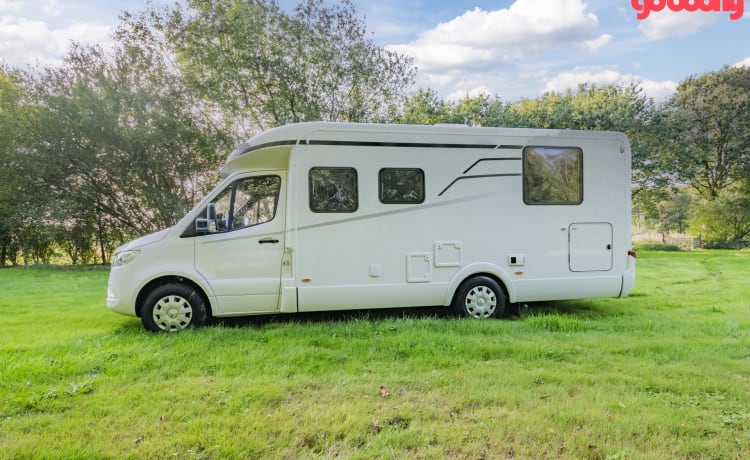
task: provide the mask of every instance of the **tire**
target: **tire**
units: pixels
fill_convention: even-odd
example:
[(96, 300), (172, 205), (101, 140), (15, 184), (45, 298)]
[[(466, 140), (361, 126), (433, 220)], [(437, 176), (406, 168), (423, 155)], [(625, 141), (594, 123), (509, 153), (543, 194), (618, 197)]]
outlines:
[(146, 298), (141, 310), (141, 319), (145, 328), (154, 332), (177, 332), (192, 326), (201, 326), (207, 321), (207, 311), (206, 304), (201, 294), (193, 288), (184, 284), (173, 283), (160, 286), (153, 290)]
[(453, 307), (457, 314), (464, 317), (482, 318), (501, 317), (505, 315), (508, 307), (507, 298), (503, 289), (497, 281), (487, 276), (475, 276), (463, 282), (455, 294), (453, 302)]

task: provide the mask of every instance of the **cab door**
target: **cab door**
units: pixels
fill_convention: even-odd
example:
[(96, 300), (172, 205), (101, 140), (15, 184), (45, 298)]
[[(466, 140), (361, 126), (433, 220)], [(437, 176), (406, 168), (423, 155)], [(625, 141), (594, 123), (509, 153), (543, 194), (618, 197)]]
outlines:
[(234, 315), (276, 312), (279, 305), (281, 266), (285, 245), (285, 207), (286, 171), (265, 172), (238, 179), (227, 186), (212, 202), (216, 214), (210, 216), (207, 232), (195, 238), (195, 269), (209, 282), (217, 301), (214, 313), (220, 315)]

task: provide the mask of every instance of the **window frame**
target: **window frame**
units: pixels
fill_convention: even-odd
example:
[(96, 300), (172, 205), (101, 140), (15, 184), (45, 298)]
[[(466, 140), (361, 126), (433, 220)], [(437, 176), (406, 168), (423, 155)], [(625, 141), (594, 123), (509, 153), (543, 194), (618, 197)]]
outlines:
[[(424, 202), (426, 198), (426, 187), (425, 174), (423, 169), (414, 167), (384, 167), (379, 170), (378, 175), (378, 199), (383, 204), (420, 204)], [(384, 200), (383, 194), (384, 190), (383, 183), (383, 174), (387, 171), (406, 171), (418, 173), (421, 178), (421, 195), (419, 201), (402, 199), (398, 200)]]
[[(528, 145), (523, 147), (522, 154), (522, 192), (524, 204), (531, 206), (577, 206), (582, 204), (584, 200), (584, 153), (582, 148), (578, 146), (550, 146)], [(551, 199), (541, 200), (531, 200), (529, 192), (531, 185), (529, 182), (529, 164), (527, 160), (527, 151), (531, 150), (534, 151), (547, 149), (548, 150), (571, 151), (577, 152), (576, 159), (576, 166), (575, 170), (578, 176), (577, 186), (578, 196), (578, 200), (567, 200), (567, 201)]]
[[(278, 212), (278, 205), (283, 183), (281, 176), (274, 174), (251, 176), (240, 178), (233, 182), (231, 186), (232, 190), (231, 203), (230, 210), (231, 216), (228, 223), (229, 229), (224, 233), (250, 228), (270, 222), (274, 220)], [(239, 227), (235, 227), (236, 209), (236, 203), (239, 186), (242, 182), (262, 178), (275, 178), (278, 182), (278, 187), (275, 194), (273, 204), (273, 213), (269, 219), (249, 225)]]
[[(310, 211), (314, 213), (320, 213), (324, 214), (329, 213), (355, 213), (359, 208), (359, 187), (358, 172), (356, 168), (348, 166), (313, 166), (308, 171), (308, 206)], [(354, 180), (353, 189), (355, 193), (354, 200), (354, 205), (353, 209), (342, 209), (338, 208), (334, 209), (317, 209), (314, 205), (313, 199), (314, 195), (313, 178), (313, 172), (320, 170), (326, 170), (330, 171), (337, 170), (342, 171), (344, 170), (353, 172), (353, 178)]]
[[(206, 235), (212, 235), (225, 234), (254, 227), (272, 222), (276, 219), (279, 209), (279, 204), (284, 185), (285, 180), (281, 175), (275, 174), (264, 174), (260, 175), (254, 175), (242, 176), (232, 181), (220, 190), (214, 194), (210, 201), (205, 204), (192, 222), (183, 232), (180, 236), (181, 238), (194, 237), (198, 237)], [(232, 222), (235, 213), (234, 209), (236, 198), (237, 187), (240, 182), (255, 178), (262, 178), (265, 177), (273, 177), (277, 179), (279, 186), (274, 198), (274, 211), (272, 216), (268, 220), (250, 225), (234, 228), (232, 228)], [(207, 216), (207, 211), (210, 205), (215, 205), (218, 199), (225, 194), (229, 194), (229, 217), (225, 222), (227, 228), (220, 230), (216, 217), (213, 218), (213, 222), (217, 222), (217, 230), (210, 231), (210, 222)], [(198, 229), (198, 225), (200, 221), (204, 221), (205, 229)]]

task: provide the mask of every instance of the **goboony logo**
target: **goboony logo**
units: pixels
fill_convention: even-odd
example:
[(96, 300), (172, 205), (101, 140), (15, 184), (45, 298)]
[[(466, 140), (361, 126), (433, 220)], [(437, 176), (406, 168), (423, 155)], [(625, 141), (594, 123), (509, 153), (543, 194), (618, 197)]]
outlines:
[(744, 13), (744, 0), (631, 0), (632, 7), (638, 12), (637, 19), (642, 20), (647, 18), (651, 12), (658, 12), (666, 8), (674, 12), (683, 11), (693, 12), (697, 11), (710, 12), (730, 12), (730, 20), (736, 20), (742, 17)]

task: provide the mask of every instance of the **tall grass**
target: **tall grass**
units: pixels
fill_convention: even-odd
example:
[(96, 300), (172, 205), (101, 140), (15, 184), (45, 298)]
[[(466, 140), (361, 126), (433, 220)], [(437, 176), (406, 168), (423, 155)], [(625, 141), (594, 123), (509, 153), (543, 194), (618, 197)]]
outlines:
[(750, 452), (750, 252), (698, 251), (687, 253), (647, 252), (639, 254), (637, 285), (632, 297), (534, 304), (523, 309), (520, 319), (483, 321), (456, 319), (433, 309), (255, 318), (172, 334), (147, 334), (137, 319), (114, 315), (104, 308), (107, 271), (0, 269), (0, 458), (661, 458), (745, 458)]

